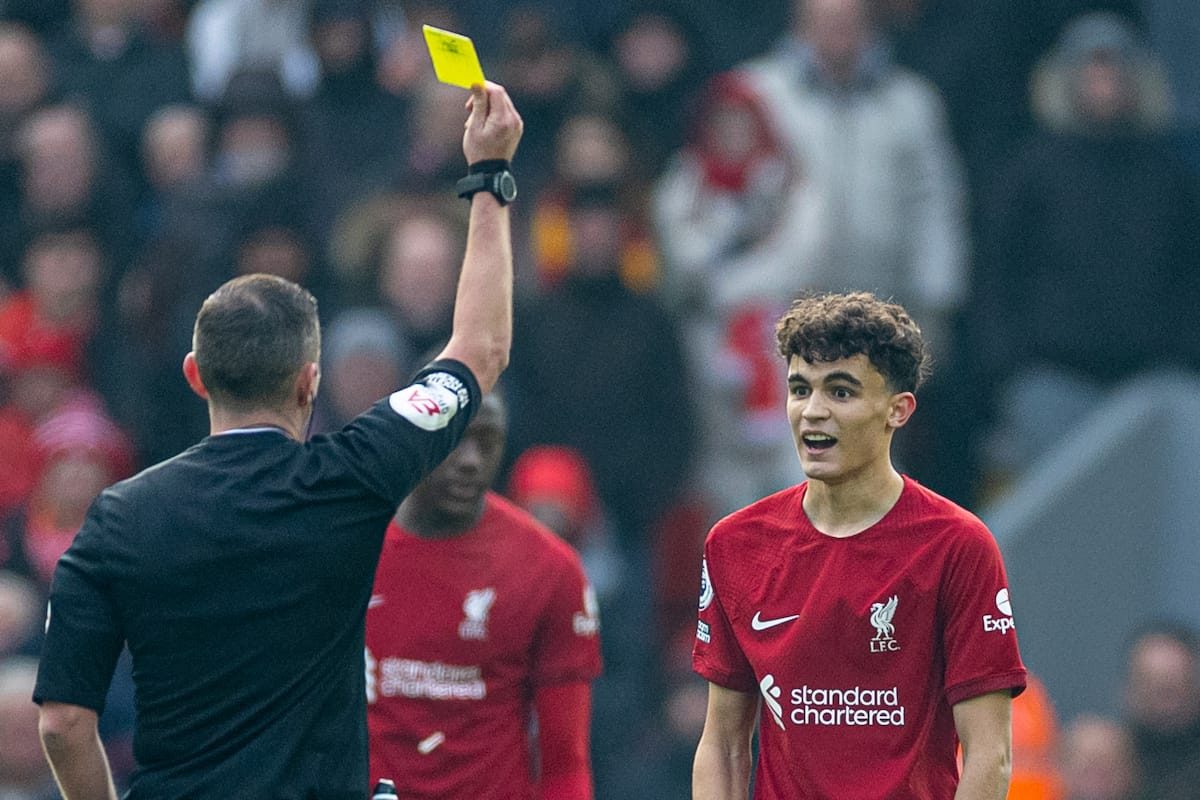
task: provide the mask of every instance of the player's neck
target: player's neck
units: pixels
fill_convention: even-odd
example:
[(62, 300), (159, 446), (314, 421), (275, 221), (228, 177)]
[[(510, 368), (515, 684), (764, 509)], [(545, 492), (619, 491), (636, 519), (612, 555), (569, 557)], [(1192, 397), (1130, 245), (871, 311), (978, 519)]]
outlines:
[(837, 538), (845, 538), (860, 533), (880, 521), (896, 503), (903, 490), (904, 480), (889, 462), (884, 470), (875, 471), (833, 483), (820, 480), (809, 480), (803, 502), (803, 508), (811, 523), (822, 533)]
[(210, 403), (210, 435), (216, 435), (230, 431), (259, 428), (277, 428), (294, 440), (303, 441), (305, 437), (306, 420), (298, 413), (288, 414), (278, 410), (264, 409), (242, 412), (226, 409), (214, 408)]
[(421, 539), (447, 539), (462, 535), (473, 529), (482, 516), (483, 510), (482, 503), (476, 516), (470, 519), (448, 517), (435, 509), (423, 509), (410, 498), (401, 504), (394, 516), (395, 523), (405, 531)]

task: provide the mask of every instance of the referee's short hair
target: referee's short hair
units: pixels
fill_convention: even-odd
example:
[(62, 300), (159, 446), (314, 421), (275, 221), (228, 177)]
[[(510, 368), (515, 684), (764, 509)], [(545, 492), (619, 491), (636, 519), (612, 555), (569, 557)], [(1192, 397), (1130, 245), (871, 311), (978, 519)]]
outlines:
[(262, 274), (251, 274), (232, 279), (213, 292), (203, 303), (195, 322), (193, 337), (193, 352), (200, 377), (211, 399), (217, 404), (237, 410), (274, 406), (286, 401), (298, 371), (306, 364), (320, 360), (320, 329), (316, 299), (304, 288), (283, 278)]

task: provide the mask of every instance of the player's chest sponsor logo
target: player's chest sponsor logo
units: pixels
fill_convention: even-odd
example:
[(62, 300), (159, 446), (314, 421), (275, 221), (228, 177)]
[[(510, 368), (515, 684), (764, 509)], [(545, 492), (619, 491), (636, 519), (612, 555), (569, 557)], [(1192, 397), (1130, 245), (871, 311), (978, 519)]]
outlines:
[(893, 622), (898, 604), (898, 595), (893, 595), (884, 601), (872, 603), (869, 621), (875, 630), (875, 634), (869, 641), (870, 653), (881, 653), (892, 652), (900, 650), (900, 646), (895, 637), (896, 630)]
[(401, 697), (415, 699), (447, 701), (482, 700), (487, 697), (487, 688), (480, 665), (457, 665), (391, 656), (376, 658), (368, 647), (365, 654), (367, 702), (374, 703), (382, 698)]
[(773, 674), (767, 673), (760, 679), (759, 686), (764, 704), (775, 724), (784, 731), (790, 726), (891, 727), (904, 725), (906, 709), (901, 702), (898, 686), (882, 689), (858, 686), (841, 688), (825, 688), (803, 685), (789, 690), (780, 684)]
[(462, 607), (464, 618), (459, 624), (458, 629), (459, 636), (464, 640), (485, 640), (487, 636), (487, 627), (489, 614), (496, 598), (496, 591), (493, 586), (468, 592), (463, 602)]
[(982, 619), (984, 632), (998, 632), (1004, 636), (1010, 631), (1015, 631), (1015, 623), (1008, 588), (1006, 587), (998, 592), (995, 599), (996, 607), (1001, 614), (997, 615), (985, 614)]

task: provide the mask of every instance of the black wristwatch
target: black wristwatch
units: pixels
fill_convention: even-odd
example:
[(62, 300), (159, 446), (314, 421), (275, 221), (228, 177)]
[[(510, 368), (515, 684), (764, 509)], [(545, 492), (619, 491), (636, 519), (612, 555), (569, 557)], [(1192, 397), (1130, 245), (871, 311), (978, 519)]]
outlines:
[(508, 161), (500, 159), (494, 159), (474, 163), (469, 166), (468, 175), (456, 183), (457, 197), (469, 199), (479, 191), (489, 191), (503, 207), (512, 202), (517, 197), (517, 185)]

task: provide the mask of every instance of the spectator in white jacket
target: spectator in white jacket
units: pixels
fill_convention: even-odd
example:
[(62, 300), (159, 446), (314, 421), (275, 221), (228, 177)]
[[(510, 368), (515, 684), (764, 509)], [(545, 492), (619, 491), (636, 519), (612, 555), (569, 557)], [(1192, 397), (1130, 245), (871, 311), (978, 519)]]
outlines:
[(965, 293), (967, 240), (964, 183), (958, 159), (950, 140), (942, 102), (933, 85), (894, 63), (870, 20), (867, 0), (795, 0), (792, 30), (770, 54), (739, 67), (760, 97), (805, 178), (795, 189), (808, 195), (817, 227), (803, 251), (795, 254), (796, 287), (821, 290), (869, 290), (903, 303), (922, 324), (936, 354), (949, 352), (949, 324)]

